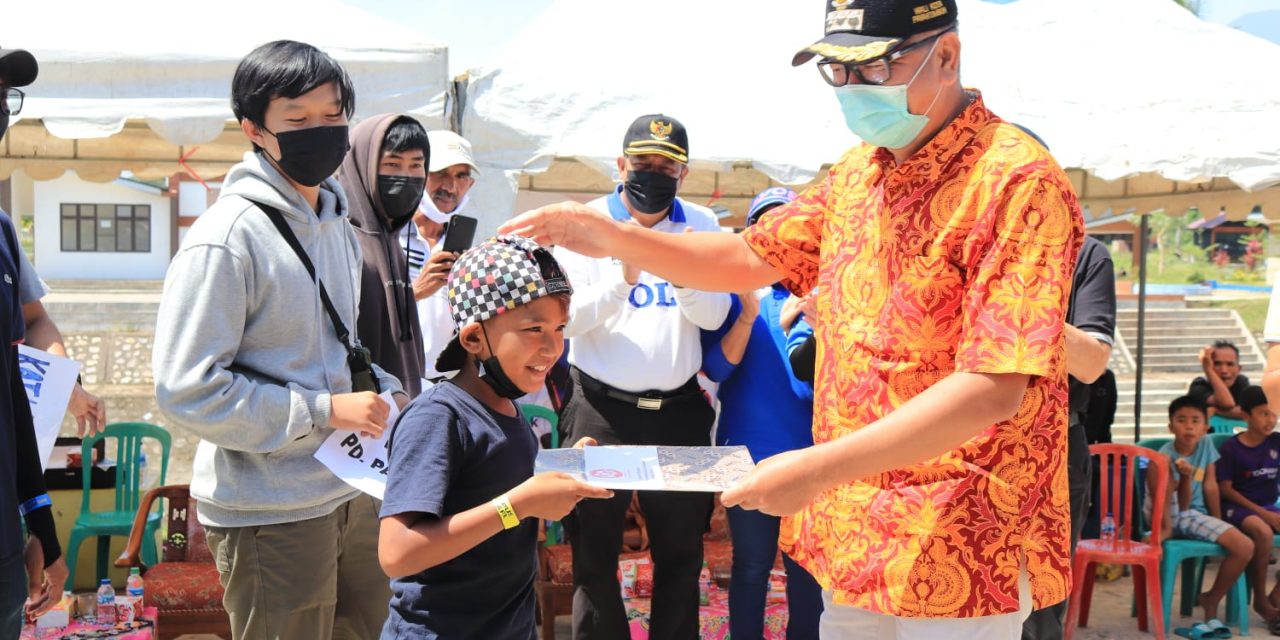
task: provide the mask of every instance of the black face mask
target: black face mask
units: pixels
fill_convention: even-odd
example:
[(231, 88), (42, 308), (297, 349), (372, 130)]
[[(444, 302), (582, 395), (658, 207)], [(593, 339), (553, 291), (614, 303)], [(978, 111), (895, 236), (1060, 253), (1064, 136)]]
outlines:
[(379, 197), (385, 212), (389, 219), (392, 230), (398, 230), (408, 223), (421, 201), (425, 188), (425, 178), (417, 177), (380, 175), (377, 178), (377, 188)]
[(492, 388), (502, 398), (515, 400), (528, 394), (521, 389), (510, 379), (502, 368), (492, 348), (485, 330), (485, 340), (491, 354), (489, 358), (476, 360), (480, 379)]
[(675, 199), (680, 179), (663, 174), (652, 172), (633, 171), (628, 173), (628, 178), (624, 187), (629, 201), (636, 210), (645, 214), (656, 214), (668, 209)]
[(324, 126), (274, 133), (262, 126), (262, 130), (276, 137), (280, 148), (281, 157), (276, 160), (279, 167), (290, 179), (304, 186), (315, 187), (332, 175), (341, 165), (349, 148), (348, 125)]

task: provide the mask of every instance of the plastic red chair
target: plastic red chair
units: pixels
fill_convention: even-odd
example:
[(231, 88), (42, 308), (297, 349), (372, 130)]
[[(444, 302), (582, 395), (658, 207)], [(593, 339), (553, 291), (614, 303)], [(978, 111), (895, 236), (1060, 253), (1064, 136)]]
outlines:
[[(1149, 621), (1154, 623), (1154, 635), (1158, 638), (1165, 638), (1162, 596), (1160, 583), (1161, 533), (1170, 475), (1168, 457), (1135, 445), (1111, 444), (1090, 445), (1090, 453), (1096, 457), (1100, 481), (1100, 514), (1111, 514), (1116, 523), (1116, 537), (1112, 540), (1080, 540), (1073, 563), (1073, 587), (1065, 623), (1065, 637), (1070, 640), (1077, 625), (1086, 628), (1095, 576), (1095, 568), (1098, 563), (1131, 565), (1133, 569), (1134, 589), (1140, 631), (1147, 631)], [(1147, 496), (1135, 495), (1135, 481), (1140, 467), (1137, 458), (1145, 458), (1150, 462), (1146, 472), (1146, 482), (1153, 486), (1152, 530), (1149, 542), (1132, 541), (1135, 523), (1139, 532), (1142, 524), (1130, 521)]]

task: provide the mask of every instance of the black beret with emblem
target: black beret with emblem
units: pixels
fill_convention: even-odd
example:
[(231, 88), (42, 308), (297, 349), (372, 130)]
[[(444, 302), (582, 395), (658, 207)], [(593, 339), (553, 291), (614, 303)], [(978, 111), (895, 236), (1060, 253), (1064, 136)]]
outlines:
[(630, 125), (624, 138), (623, 153), (629, 156), (652, 154), (662, 155), (681, 163), (688, 164), (688, 138), (686, 129), (678, 120), (662, 114), (643, 115)]
[(801, 65), (816, 56), (841, 62), (856, 63), (869, 61), (890, 53), (908, 37), (952, 25), (957, 19), (957, 0), (826, 0), (826, 14), (823, 38), (799, 51), (793, 58), (793, 66)]

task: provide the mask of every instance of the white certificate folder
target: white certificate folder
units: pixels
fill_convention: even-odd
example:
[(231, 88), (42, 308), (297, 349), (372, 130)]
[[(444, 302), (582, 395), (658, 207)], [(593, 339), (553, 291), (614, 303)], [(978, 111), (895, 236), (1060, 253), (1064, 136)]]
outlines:
[(536, 459), (535, 473), (556, 471), (569, 474), (592, 485), (611, 489), (716, 492), (724, 491), (750, 472), (755, 465), (744, 446), (716, 447), (636, 446), (596, 446), (579, 449), (556, 449), (540, 451)]

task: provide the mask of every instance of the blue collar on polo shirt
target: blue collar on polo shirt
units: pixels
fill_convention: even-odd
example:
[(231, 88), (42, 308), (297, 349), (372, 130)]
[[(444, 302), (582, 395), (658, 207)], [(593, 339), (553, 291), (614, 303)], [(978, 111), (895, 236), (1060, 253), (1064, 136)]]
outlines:
[[(622, 222), (629, 220), (632, 216), (622, 201), (621, 194), (624, 185), (619, 185), (607, 200), (609, 211), (613, 219)], [(673, 201), (669, 211), (668, 218), (672, 223), (686, 223), (687, 220), (682, 207), (678, 198)]]

